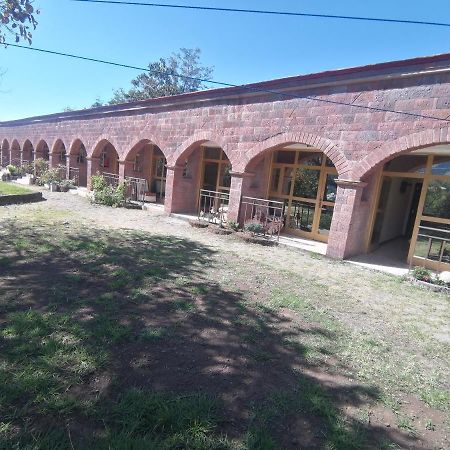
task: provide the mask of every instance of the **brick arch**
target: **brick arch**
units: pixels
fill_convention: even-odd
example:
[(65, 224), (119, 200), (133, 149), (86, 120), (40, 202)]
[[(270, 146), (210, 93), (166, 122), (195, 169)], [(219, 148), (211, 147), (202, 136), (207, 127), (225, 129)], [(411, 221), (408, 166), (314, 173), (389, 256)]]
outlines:
[(67, 152), (67, 148), (64, 142), (61, 138), (57, 138), (54, 142), (51, 147), (51, 152), (53, 153), (57, 151), (61, 148), (61, 144)]
[(78, 138), (75, 138), (71, 143), (68, 150), (68, 155), (72, 155), (76, 153), (73, 152), (80, 150), (79, 149), (82, 144), (86, 149), (86, 147), (82, 139)]
[(353, 175), (352, 179), (357, 180), (364, 178), (376, 168), (390, 159), (404, 153), (433, 145), (446, 144), (450, 143), (450, 127), (441, 128), (426, 130), (401, 137), (393, 141), (387, 142), (380, 147), (369, 154), (356, 165), (353, 171)]
[(168, 165), (175, 165), (181, 161), (197, 146), (209, 141), (216, 143), (227, 155), (233, 167), (233, 162), (231, 156), (234, 156), (227, 153), (226, 148), (226, 144), (221, 137), (214, 133), (207, 131), (201, 131), (203, 132), (198, 132), (184, 141), (181, 145), (180, 144), (172, 155), (168, 156)]
[(43, 146), (46, 145), (50, 152), (50, 148), (46, 140), (44, 139), (40, 139), (36, 145), (35, 148), (37, 152), (42, 152), (43, 150)]
[(114, 148), (116, 152), (120, 158), (120, 154), (118, 148), (120, 147), (116, 139), (111, 135), (104, 134), (90, 141), (91, 142), (84, 141), (88, 155), (88, 157), (95, 157), (95, 153), (98, 153), (99, 146), (104, 143), (109, 142)]
[(88, 153), (88, 156), (93, 157), (99, 157), (100, 155), (101, 150), (105, 145), (109, 143), (114, 149), (117, 154), (118, 158), (119, 157), (119, 153), (117, 149), (117, 146), (109, 139), (105, 137), (101, 137), (92, 148), (91, 154), (89, 155)]
[(336, 168), (340, 177), (346, 177), (350, 171), (350, 165), (347, 159), (339, 147), (330, 140), (314, 134), (308, 133), (299, 133), (285, 132), (279, 134), (259, 143), (247, 152), (244, 157), (235, 170), (245, 172), (253, 160), (264, 153), (275, 150), (284, 146), (294, 144), (305, 144), (320, 150), (332, 161)]
[(11, 144), (11, 150), (20, 150), (21, 148), (21, 147), (18, 140), (17, 139), (13, 139), (12, 143)]
[[(9, 150), (10, 146), (8, 139), (4, 138), (2, 141), (2, 150)], [(6, 142), (6, 146), (5, 148), (5, 144)]]
[(166, 159), (167, 159), (167, 155), (161, 147), (155, 140), (148, 138), (143, 138), (135, 140), (135, 144), (121, 157), (123, 160), (127, 160), (137, 149), (146, 144), (152, 144), (154, 145), (162, 152)]

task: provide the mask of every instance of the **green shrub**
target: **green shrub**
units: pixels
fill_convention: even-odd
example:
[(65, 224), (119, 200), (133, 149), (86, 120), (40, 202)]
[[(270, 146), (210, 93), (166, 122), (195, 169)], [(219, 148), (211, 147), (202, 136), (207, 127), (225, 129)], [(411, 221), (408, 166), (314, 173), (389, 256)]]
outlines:
[(95, 203), (104, 205), (108, 206), (117, 207), (123, 206), (125, 202), (125, 186), (122, 182), (116, 187), (110, 185), (106, 182), (105, 178), (101, 175), (96, 175), (91, 178), (91, 185), (93, 193), (92, 201)]
[(433, 282), (433, 278), (430, 270), (426, 269), (427, 268), (417, 266), (412, 269), (412, 276), (416, 279), (420, 281), (431, 282)]
[(227, 222), (229, 228), (230, 228), (235, 231), (238, 231), (240, 228), (239, 223), (235, 221), (231, 220)]
[(15, 175), (18, 174), (19, 170), (15, 165), (9, 165), (8, 164), (7, 169), (11, 175)]
[(59, 168), (50, 168), (40, 174), (40, 180), (41, 184), (45, 184), (45, 183), (49, 184), (52, 183), (59, 183), (61, 180), (61, 172)]
[(49, 164), (48, 161), (47, 161), (42, 158), (37, 158), (34, 162), (34, 166), (36, 173), (37, 176), (41, 176), (43, 173), (47, 172), (49, 168)]
[(258, 234), (263, 234), (264, 232), (264, 228), (262, 224), (258, 222), (248, 222), (250, 223), (246, 223), (244, 227), (245, 231), (247, 231), (253, 234), (253, 235)]

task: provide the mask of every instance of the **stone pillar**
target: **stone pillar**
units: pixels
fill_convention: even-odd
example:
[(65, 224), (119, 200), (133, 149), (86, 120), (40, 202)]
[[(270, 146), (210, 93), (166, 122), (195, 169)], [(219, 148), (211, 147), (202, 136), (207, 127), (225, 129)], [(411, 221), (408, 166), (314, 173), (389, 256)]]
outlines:
[(76, 162), (76, 155), (68, 154), (66, 156), (66, 177), (69, 181), (70, 177), (70, 168), (75, 166), (74, 162)]
[(228, 220), (239, 221), (239, 216), (241, 203), (242, 193), (245, 192), (245, 187), (250, 181), (254, 177), (253, 173), (240, 172), (236, 172), (230, 171), (231, 178), (230, 197), (228, 212)]
[(126, 161), (124, 160), (120, 160), (118, 161), (119, 177), (119, 183), (123, 183), (125, 180), (125, 175)]
[(336, 183), (338, 187), (332, 222), (328, 241), (327, 252), (327, 256), (338, 259), (342, 259), (350, 257), (363, 252), (365, 243), (365, 237), (367, 226), (366, 216), (360, 212), (366, 208), (360, 208), (362, 192), (367, 183), (356, 181), (338, 179)]
[(20, 152), (19, 153), (20, 167), (24, 166), (23, 165), (23, 153), (24, 153), (22, 149), (18, 151)]
[(165, 201), (164, 208), (165, 212), (169, 214), (173, 212), (182, 212), (184, 209), (183, 180), (183, 173), (184, 167), (182, 166), (174, 165), (172, 166), (167, 166), (166, 182), (165, 189)]
[(52, 168), (56, 167), (59, 163), (59, 153), (56, 153), (53, 152), (49, 153), (49, 167)]
[(99, 169), (100, 158), (98, 157), (88, 157), (86, 158), (87, 168), (87, 189), (90, 190), (91, 188), (91, 176), (96, 175)]

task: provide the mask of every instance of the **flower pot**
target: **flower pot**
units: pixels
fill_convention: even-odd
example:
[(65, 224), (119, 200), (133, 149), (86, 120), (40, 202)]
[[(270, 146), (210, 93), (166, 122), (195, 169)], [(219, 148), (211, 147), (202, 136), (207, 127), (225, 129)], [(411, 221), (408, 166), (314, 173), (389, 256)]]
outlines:
[(59, 187), (57, 183), (50, 183), (50, 191), (52, 192), (56, 192), (58, 191), (58, 187)]

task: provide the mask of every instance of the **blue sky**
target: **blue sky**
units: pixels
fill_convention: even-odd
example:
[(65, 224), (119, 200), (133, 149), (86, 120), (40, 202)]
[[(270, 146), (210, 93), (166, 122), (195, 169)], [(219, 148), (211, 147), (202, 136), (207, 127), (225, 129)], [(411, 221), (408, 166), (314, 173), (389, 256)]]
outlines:
[[(168, 55), (182, 47), (198, 47), (202, 49), (202, 62), (215, 68), (214, 79), (238, 84), (324, 70), (434, 54), (450, 52), (450, 28), (285, 17), (163, 9), (156, 8), (89, 4), (84, 4), (67, 0), (35, 0), (35, 5), (40, 7), (39, 25), (34, 34), (33, 46), (116, 61), (144, 67), (151, 61)], [(129, 81), (140, 72), (11, 48), (0, 48), (0, 69), (5, 72), (0, 80), (0, 121), (61, 111), (67, 106), (76, 109), (90, 106), (97, 97), (105, 101), (111, 98), (113, 89), (129, 86)], [(410, 0), (379, 0), (375, 2), (356, 0), (213, 0), (164, 0), (169, 3), (246, 8), (287, 10), (318, 13), (373, 16), (450, 22), (450, 2), (446, 0), (430, 0), (426, 2)]]

